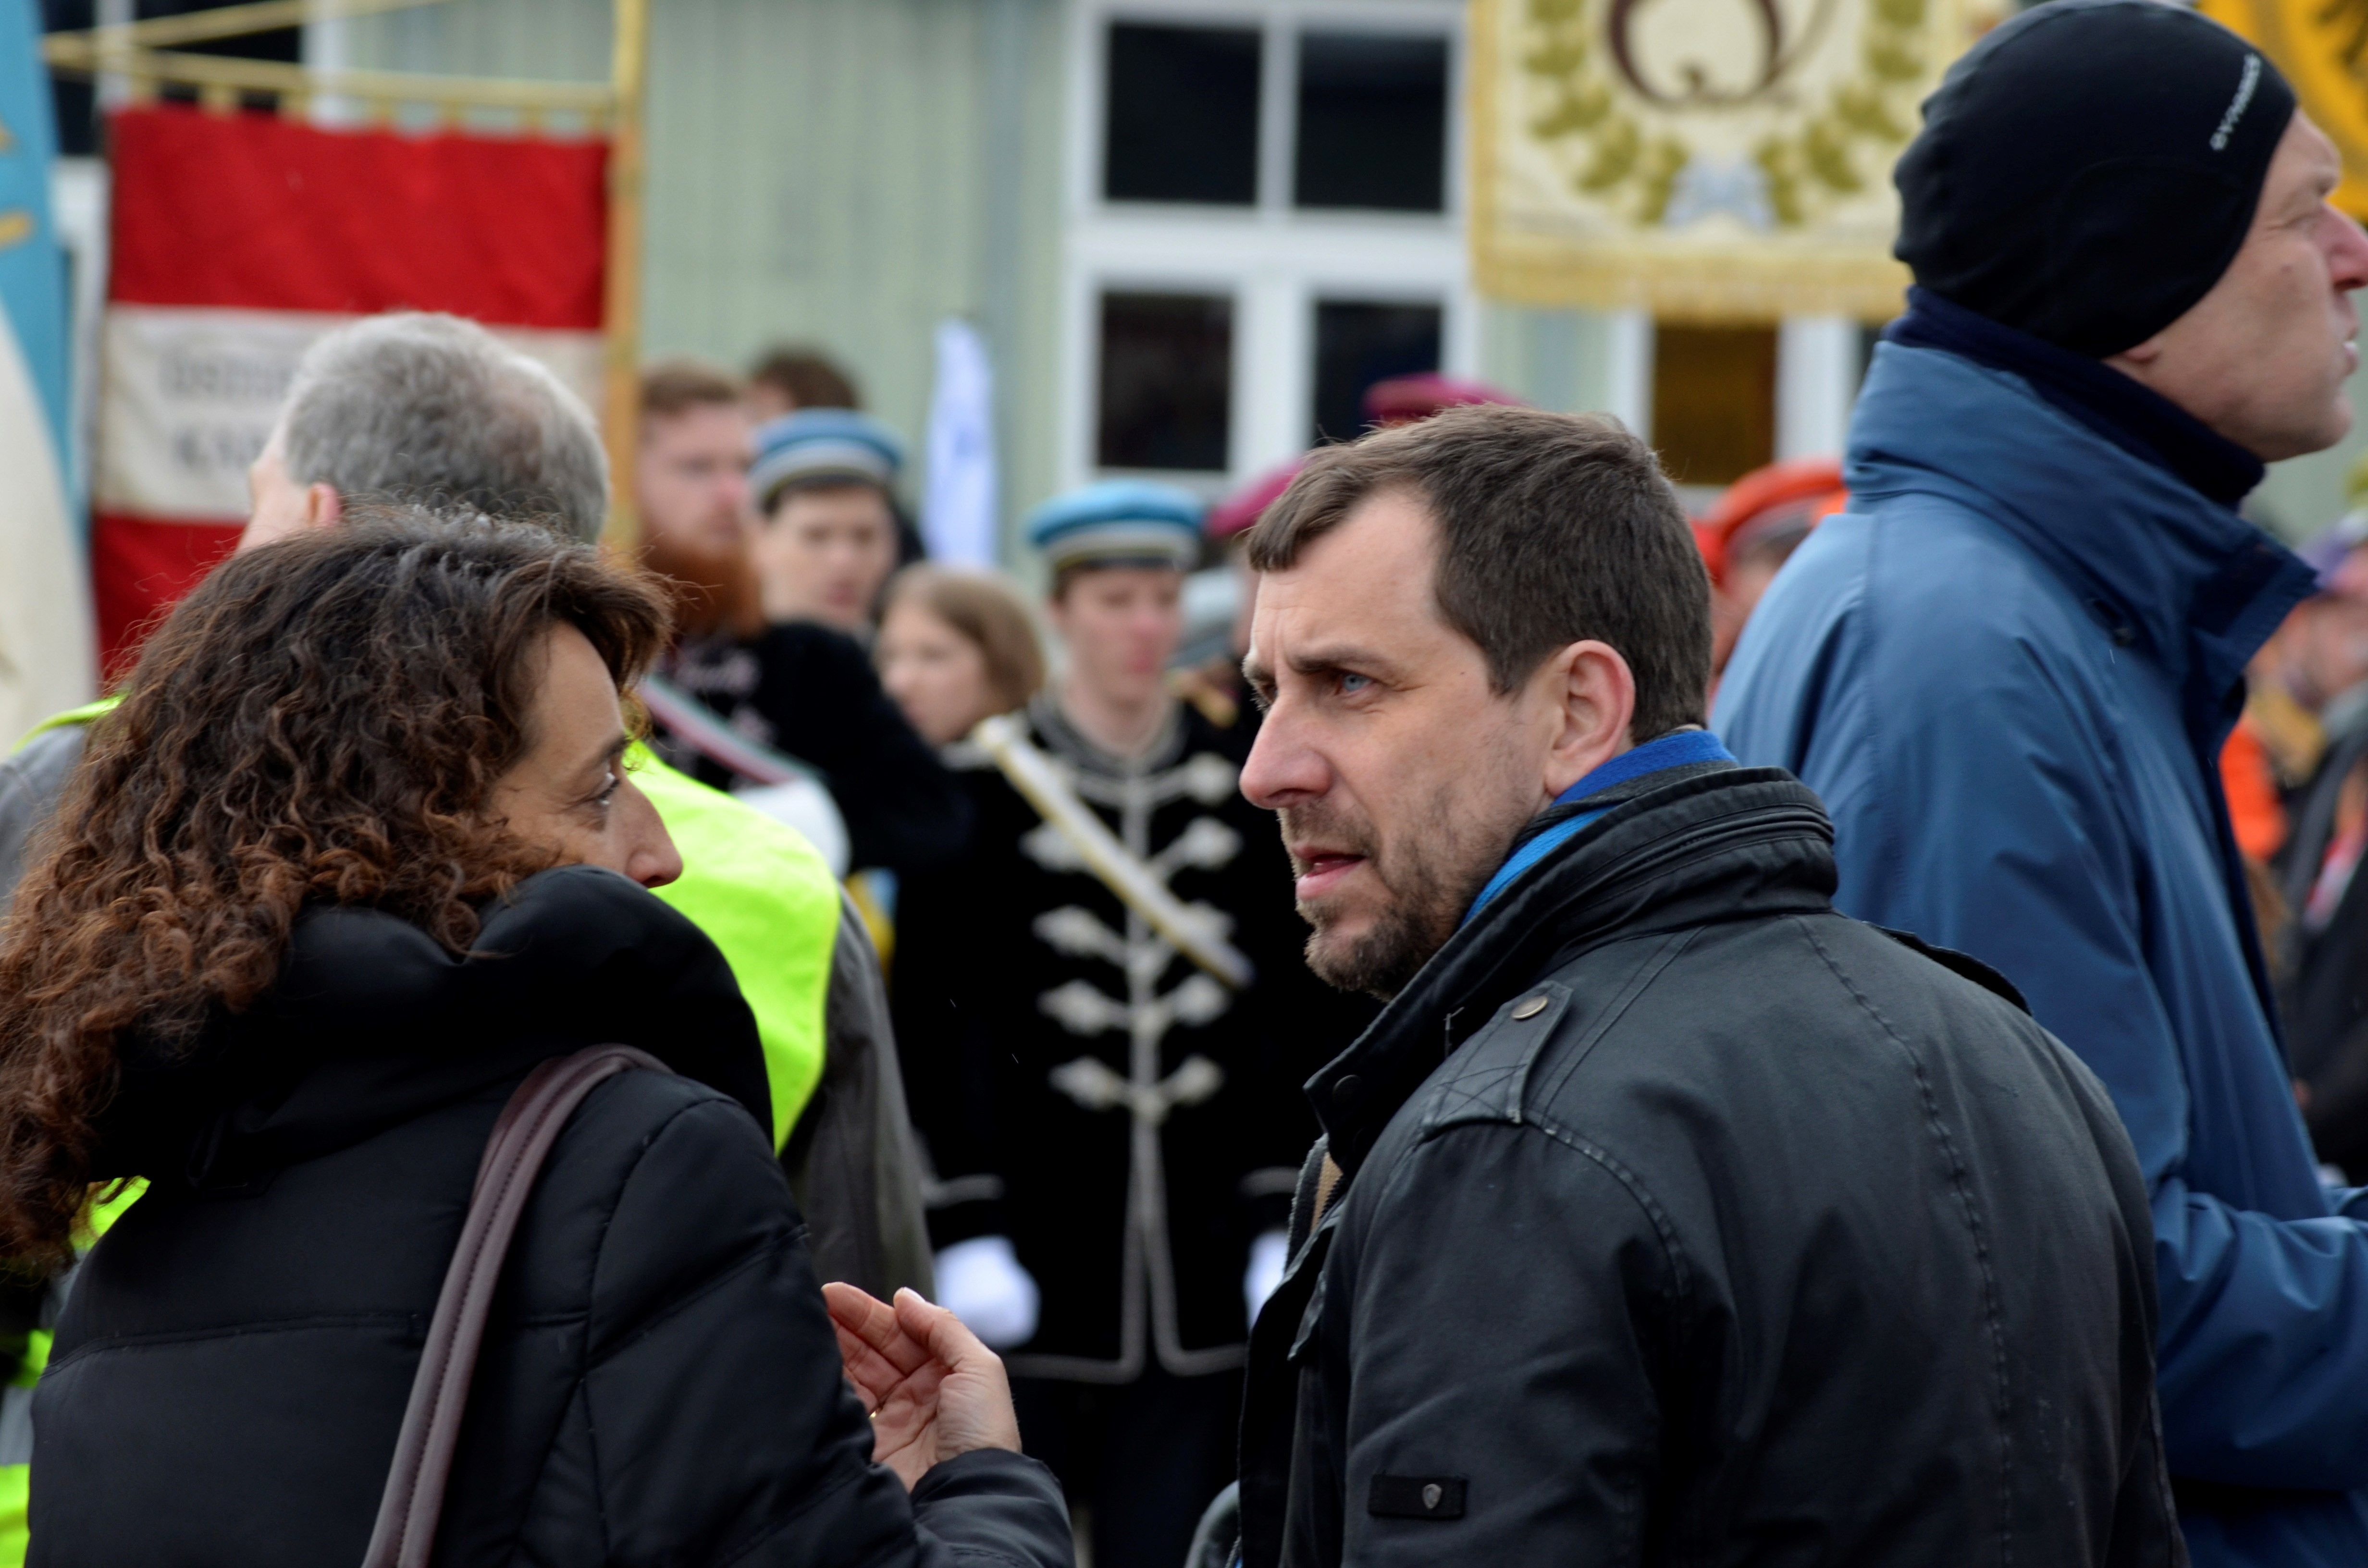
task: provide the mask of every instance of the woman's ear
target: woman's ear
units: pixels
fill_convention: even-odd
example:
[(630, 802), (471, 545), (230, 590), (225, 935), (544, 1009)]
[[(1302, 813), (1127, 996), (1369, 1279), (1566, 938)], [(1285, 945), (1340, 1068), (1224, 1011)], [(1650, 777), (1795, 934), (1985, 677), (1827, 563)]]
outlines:
[(1555, 736), (1547, 756), (1543, 786), (1548, 798), (1558, 795), (1603, 763), (1633, 747), (1631, 729), (1635, 709), (1635, 681), (1624, 656), (1606, 642), (1586, 640), (1565, 646), (1549, 658), (1545, 672), (1548, 699), (1557, 704)]

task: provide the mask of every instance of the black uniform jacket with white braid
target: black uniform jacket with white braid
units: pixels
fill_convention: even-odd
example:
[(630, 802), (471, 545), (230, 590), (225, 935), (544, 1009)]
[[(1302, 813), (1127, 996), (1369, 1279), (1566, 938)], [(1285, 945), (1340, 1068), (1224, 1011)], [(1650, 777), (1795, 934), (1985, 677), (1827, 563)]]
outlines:
[(1177, 1377), (1235, 1370), (1245, 1358), (1244, 1270), (1254, 1237), (1284, 1227), (1297, 1160), (1315, 1129), (1298, 1085), (1356, 1036), (1372, 1005), (1330, 991), (1306, 971), (1289, 867), (1273, 817), (1240, 796), (1238, 755), (1200, 712), (1178, 702), (1156, 742), (1132, 760), (1100, 753), (1042, 699), (1028, 712), (1030, 736), (1114, 837), (1185, 905), (1201, 910), (1256, 967), (1254, 983), (1237, 992), (1193, 965), (1098, 879), (1060, 828), (1042, 819), (982, 752), (958, 747), (953, 757), (976, 807), (973, 848), (962, 865), (902, 880), (891, 988), (907, 1089), (935, 1165), (931, 1230), (939, 1247), (982, 1234), (1007, 1234), (1042, 1291), (1036, 1336), (1006, 1353), (1014, 1373), (1100, 1382), (1129, 1382), (1154, 1365)]

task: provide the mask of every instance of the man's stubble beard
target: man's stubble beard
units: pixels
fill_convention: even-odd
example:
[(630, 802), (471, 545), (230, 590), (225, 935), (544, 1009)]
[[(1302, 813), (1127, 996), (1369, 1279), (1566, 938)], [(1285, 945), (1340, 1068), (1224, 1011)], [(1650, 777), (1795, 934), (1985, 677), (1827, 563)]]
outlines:
[(1360, 852), (1383, 885), (1387, 901), (1368, 930), (1353, 939), (1333, 937), (1304, 904), (1299, 913), (1314, 927), (1304, 952), (1311, 970), (1334, 988), (1370, 994), (1386, 1002), (1394, 998), (1455, 933), (1463, 914), (1503, 857), (1503, 843), (1474, 845), (1470, 825), (1459, 835), (1453, 801), (1458, 790), (1450, 784), (1434, 796), (1401, 845), (1383, 854), (1370, 824), (1319, 801), (1279, 811), (1286, 841), (1315, 842)]

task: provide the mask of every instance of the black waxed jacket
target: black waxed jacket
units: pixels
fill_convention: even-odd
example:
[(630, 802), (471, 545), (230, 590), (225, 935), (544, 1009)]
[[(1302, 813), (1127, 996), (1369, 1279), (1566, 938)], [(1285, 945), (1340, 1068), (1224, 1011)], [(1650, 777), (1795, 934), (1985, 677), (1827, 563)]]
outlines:
[(650, 1051), (680, 1075), (630, 1071), (598, 1086), (566, 1125), (534, 1190), (502, 1277), (432, 1558), (439, 1568), (495, 1564), (1063, 1564), (1071, 1560), (1065, 1515), (1050, 1472), (1014, 1453), (974, 1452), (937, 1467), (912, 1494), (871, 1459), (871, 1426), (846, 1381), (787, 1181), (764, 1130), (769, 1101), (753, 1021), (720, 953), (691, 924), (622, 877), (583, 866), (532, 877), (489, 915), (471, 957), (457, 960), (410, 924), (368, 909), (313, 907), (300, 916), (281, 978), (257, 1006), (212, 1028), (186, 1056), (136, 1052), (101, 1126), (100, 1174), (145, 1176), (152, 1186), (81, 1264), (35, 1403), (30, 1562), (47, 1567), (312, 1568), (362, 1560), (425, 1335), (495, 1114), (530, 1066), (549, 1056), (611, 1040)]
[(2161, 1564), (2183, 1562), (2163, 1467), (2152, 1377), (2155, 1301), (2147, 1199), (2133, 1153), (2100, 1085), (2021, 1010), (1996, 975), (1834, 914), (1830, 829), (1816, 797), (1780, 770), (1704, 767), (1622, 786), (1616, 807), (1488, 903), (1309, 1090), (1328, 1133), (1302, 1176), (1292, 1269), (1255, 1327), (1243, 1443), (1244, 1554), (1249, 1568), (1401, 1564)]

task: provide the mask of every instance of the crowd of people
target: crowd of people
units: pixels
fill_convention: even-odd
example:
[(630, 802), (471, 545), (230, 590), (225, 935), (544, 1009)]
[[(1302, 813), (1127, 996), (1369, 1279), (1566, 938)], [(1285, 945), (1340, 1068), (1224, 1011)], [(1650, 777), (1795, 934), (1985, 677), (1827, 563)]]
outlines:
[[(1060, 1473), (1107, 1562), (1180, 1562), (1202, 1509), (1229, 1481), (1248, 1323), (1277, 1279), (1296, 1161), (1317, 1131), (1296, 1085), (1357, 1035), (1372, 1008), (1325, 987), (1303, 964), (1287, 858), (1272, 822), (1237, 789), (1257, 709), (1176, 677), (1186, 578), (1212, 548), (1199, 501), (1144, 482), (1093, 484), (1041, 507), (1027, 529), (1050, 588), (1037, 608), (1006, 577), (921, 563), (896, 491), (903, 452), (893, 432), (853, 408), (802, 404), (766, 419), (746, 388), (712, 368), (670, 363), (646, 376), (639, 495), (647, 562), (678, 586), (677, 640), (656, 671), (689, 701), (654, 708), (654, 744), (678, 767), (807, 828), (814, 800), (778, 801), (780, 773), (800, 769), (823, 781), (888, 966), (889, 1014), (921, 1148), (936, 1297), (1007, 1356), (1031, 1448)], [(1038, 617), (1064, 654), (1050, 679)]]
[[(397, 313), (332, 332), (308, 353), (261, 459), (240, 548), (162, 620), (110, 697), (48, 722), (0, 765), (0, 1560), (40, 1562), (979, 1562), (1212, 1568), (1501, 1561), (2327, 1565), (2368, 1562), (2368, 505), (2291, 552), (2240, 511), (2270, 462), (2340, 438), (2368, 236), (2328, 204), (2340, 166), (2271, 65), (2215, 22), (2150, 0), (2055, 0), (1994, 30), (1950, 73), (1897, 170), (1909, 306), (1875, 350), (1843, 458), (1776, 464), (1689, 519), (1649, 447), (1618, 426), (1431, 375), (1375, 388), (1368, 435), (1317, 449), (1214, 507), (1160, 483), (1106, 480), (1047, 500), (1025, 522), (1031, 580), (928, 562), (904, 505), (904, 445), (823, 356), (779, 350), (745, 375), (670, 360), (643, 375), (631, 553), (601, 547), (610, 482), (591, 415), (550, 373), (464, 321)], [(1186, 658), (1185, 582), (1206, 569), (1241, 590), (1222, 652)], [(548, 1126), (532, 1120), (555, 1063), (620, 1049)], [(543, 1142), (523, 1192), (496, 1177), (524, 1117)], [(449, 1304), (488, 1255), (489, 1309)], [(424, 1416), (457, 1371), (464, 1420)]]

